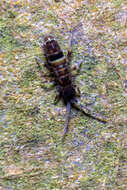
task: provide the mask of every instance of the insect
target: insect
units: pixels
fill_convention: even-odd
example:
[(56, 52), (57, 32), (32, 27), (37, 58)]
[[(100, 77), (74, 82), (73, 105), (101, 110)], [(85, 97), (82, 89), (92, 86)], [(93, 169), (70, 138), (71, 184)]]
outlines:
[[(44, 50), (44, 54), (46, 58), (46, 62), (45, 65), (46, 67), (50, 72), (56, 84), (57, 94), (55, 99), (57, 103), (59, 99), (62, 99), (64, 103), (66, 106), (66, 118), (64, 130), (62, 138), (64, 138), (69, 128), (69, 123), (70, 117), (71, 107), (73, 107), (79, 110), (87, 116), (99, 121), (102, 122), (106, 123), (107, 122), (105, 119), (94, 116), (84, 110), (85, 107), (81, 104), (80, 103), (78, 108), (77, 106), (77, 102), (78, 102), (77, 98), (76, 98), (79, 93), (79, 90), (74, 83), (73, 79), (72, 78), (72, 70), (76, 68), (75, 67), (71, 68), (70, 65), (71, 55), (72, 51), (72, 47), (73, 31), (71, 34), (70, 47), (68, 51), (67, 56), (64, 56), (63, 52), (60, 47), (58, 43), (54, 37), (50, 35), (46, 36), (42, 45), (41, 46), (43, 52)], [(36, 57), (36, 61), (39, 67), (40, 68), (41, 68), (40, 65), (41, 61), (37, 58)]]

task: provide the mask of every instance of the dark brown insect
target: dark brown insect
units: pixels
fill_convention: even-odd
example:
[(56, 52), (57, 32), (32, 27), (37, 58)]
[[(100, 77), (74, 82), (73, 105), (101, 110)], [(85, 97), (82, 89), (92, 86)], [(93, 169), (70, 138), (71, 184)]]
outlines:
[[(73, 79), (72, 81), (72, 76), (71, 71), (75, 68), (70, 68), (70, 64), (69, 63), (71, 58), (72, 40), (72, 36), (71, 39), (70, 44), (70, 48), (66, 57), (64, 55), (59, 45), (53, 36), (49, 35), (44, 38), (44, 42), (42, 46), (41, 47), (43, 51), (47, 61), (45, 64), (45, 65), (50, 72), (53, 77), (55, 81), (58, 94), (57, 95), (55, 99), (57, 102), (61, 97), (63, 100), (63, 101), (67, 108), (66, 121), (64, 129), (63, 138), (68, 131), (68, 125), (70, 117), (71, 106), (72, 106), (81, 111), (86, 115), (101, 122), (107, 123), (106, 122), (106, 120), (102, 118), (98, 118), (98, 117), (92, 115), (84, 110), (85, 107), (79, 103), (80, 107), (77, 107), (76, 103), (79, 101), (76, 99), (77, 93), (78, 95), (79, 90), (74, 84)], [(38, 58), (36, 60), (40, 68), (40, 62)], [(73, 32), (72, 35), (73, 37)]]

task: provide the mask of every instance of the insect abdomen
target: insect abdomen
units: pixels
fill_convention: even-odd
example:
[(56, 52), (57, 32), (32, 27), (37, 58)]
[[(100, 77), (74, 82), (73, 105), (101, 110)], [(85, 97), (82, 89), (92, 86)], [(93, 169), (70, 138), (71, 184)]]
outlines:
[(57, 42), (52, 36), (48, 36), (50, 37), (46, 37), (44, 45), (44, 49), (47, 60), (47, 66), (48, 68), (54, 75), (58, 84), (62, 86), (65, 86), (70, 84), (71, 86), (72, 81), (71, 79), (70, 68), (66, 61), (66, 59)]

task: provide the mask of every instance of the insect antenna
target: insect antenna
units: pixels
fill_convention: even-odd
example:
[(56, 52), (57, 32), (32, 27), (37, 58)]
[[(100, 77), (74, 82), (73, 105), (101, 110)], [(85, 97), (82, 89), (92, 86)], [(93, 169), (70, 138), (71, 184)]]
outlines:
[(65, 137), (65, 136), (67, 133), (69, 129), (68, 125), (69, 123), (71, 110), (71, 103), (69, 102), (67, 103), (66, 112), (66, 118), (64, 130), (62, 137), (62, 141)]
[(92, 115), (92, 113), (89, 113), (89, 112), (88, 108), (85, 108), (87, 107), (82, 104), (76, 99), (75, 99), (71, 101), (71, 105), (77, 110), (80, 111), (85, 115), (91, 118), (100, 122), (107, 123), (108, 121), (104, 118), (103, 118), (96, 116)]

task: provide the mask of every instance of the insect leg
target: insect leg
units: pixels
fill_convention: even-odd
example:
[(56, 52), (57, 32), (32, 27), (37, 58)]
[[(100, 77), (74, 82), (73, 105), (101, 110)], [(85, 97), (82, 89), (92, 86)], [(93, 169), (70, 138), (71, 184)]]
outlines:
[(66, 59), (68, 61), (72, 60), (71, 59), (72, 50), (73, 40), (73, 36), (76, 31), (77, 33), (77, 29), (82, 26), (82, 23), (79, 23), (78, 25), (73, 28), (70, 32), (71, 33), (70, 40), (69, 48), (68, 53)]
[(71, 61), (72, 48), (73, 36), (73, 32), (71, 32), (70, 42), (69, 47), (69, 49), (66, 57), (66, 61), (69, 62)]
[(76, 92), (76, 96), (80, 97), (81, 96), (81, 92), (79, 88), (79, 86), (78, 88), (75, 84)]
[(68, 101), (67, 106), (66, 110), (67, 108), (66, 119), (64, 130), (62, 137), (62, 141), (65, 137), (65, 136), (67, 133), (69, 129), (69, 125), (68, 127), (70, 118), (71, 107), (71, 103), (69, 102)]
[(73, 107), (78, 110), (80, 111), (85, 115), (91, 118), (100, 122), (106, 123), (109, 121), (107, 119), (92, 115), (92, 114), (88, 112), (91, 112), (87, 109), (89, 108), (86, 108), (83, 104), (79, 103), (79, 100), (78, 102), (75, 98), (73, 101), (71, 101)]
[(54, 102), (55, 106), (59, 101), (61, 97), (60, 94), (61, 93), (57, 93), (55, 98)]
[(40, 58), (36, 56), (35, 59), (37, 64), (39, 68), (41, 68), (41, 64), (43, 64), (45, 67), (45, 65)]
[(54, 102), (55, 106), (57, 104), (62, 96), (61, 97), (61, 92), (62, 90), (60, 86), (59, 85), (55, 85), (56, 87), (57, 92), (56, 95)]
[(42, 70), (42, 66), (41, 68), (42, 63), (45, 67), (47, 67), (46, 64), (44, 64), (40, 58), (36, 57), (35, 56), (35, 60), (37, 64), (40, 74), (42, 78), (45, 77), (46, 78), (47, 77), (49, 81), (53, 81), (50, 79), (49, 79), (51, 76), (51, 74), (45, 74)]

